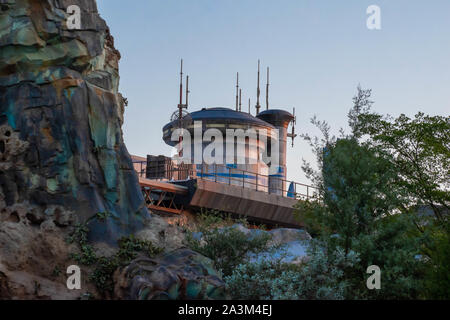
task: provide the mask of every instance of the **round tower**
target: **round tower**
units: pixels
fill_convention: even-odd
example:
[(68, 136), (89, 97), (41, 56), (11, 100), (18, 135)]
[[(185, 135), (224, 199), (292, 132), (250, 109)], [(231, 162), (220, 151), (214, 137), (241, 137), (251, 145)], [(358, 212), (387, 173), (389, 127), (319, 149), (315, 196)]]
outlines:
[[(264, 152), (266, 145), (261, 140), (261, 132), (266, 132), (267, 135), (271, 135), (275, 127), (269, 123), (248, 113), (233, 110), (229, 108), (204, 108), (199, 111), (193, 112), (183, 119), (183, 128), (187, 130), (192, 138), (190, 143), (191, 161), (195, 166), (196, 175), (235, 185), (243, 186), (261, 191), (268, 191), (269, 179), (270, 180), (268, 166), (261, 160), (261, 152)], [(199, 164), (195, 156), (195, 152), (201, 151), (202, 155), (205, 150), (211, 142), (193, 138), (200, 133), (202, 138), (208, 129), (216, 129), (221, 132), (223, 139), (223, 158), (220, 164), (216, 165), (212, 164)], [(250, 129), (258, 134), (255, 136), (246, 135), (244, 139), (233, 138), (233, 150), (234, 160), (230, 162), (226, 141), (227, 132), (241, 130), (248, 133)], [(166, 143), (171, 146), (176, 146), (178, 141), (172, 141), (172, 133), (180, 127), (180, 121), (174, 120), (163, 127), (163, 138)], [(241, 161), (237, 161), (237, 157), (241, 157)], [(266, 136), (265, 139), (270, 140)], [(238, 152), (244, 150), (246, 152)]]
[[(294, 120), (294, 116), (290, 113), (284, 110), (276, 109), (271, 109), (260, 112), (256, 117), (273, 126), (279, 130), (279, 160), (277, 168), (270, 173), (269, 178), (269, 192), (285, 196), (287, 192), (286, 180), (287, 174), (286, 160), (287, 142), (287, 130), (290, 123)], [(270, 149), (270, 144), (268, 144), (268, 145)], [(268, 151), (272, 153), (272, 150)]]

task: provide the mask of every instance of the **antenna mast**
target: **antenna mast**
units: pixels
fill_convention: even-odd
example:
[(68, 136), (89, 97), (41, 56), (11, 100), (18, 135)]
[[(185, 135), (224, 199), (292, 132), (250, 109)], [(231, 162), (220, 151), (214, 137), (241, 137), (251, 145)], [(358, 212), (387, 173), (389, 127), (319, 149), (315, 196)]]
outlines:
[(239, 112), (241, 112), (242, 108), (242, 89), (239, 89)]
[(180, 92), (178, 108), (179, 110), (179, 118), (180, 122), (183, 116), (183, 109), (187, 109), (188, 108), (189, 92), (190, 94), (189, 87), (189, 76), (186, 77), (186, 101), (184, 105), (183, 102), (183, 59), (181, 59), (181, 63), (180, 80)]
[(294, 147), (294, 140), (297, 136), (297, 134), (295, 132), (295, 127), (297, 118), (295, 114), (295, 108), (293, 108), (293, 115), (294, 117), (292, 123), (292, 132), (287, 135), (290, 138), (292, 138), (292, 147)]
[(239, 111), (238, 106), (239, 108), (239, 73), (237, 73), (236, 88), (236, 111)]
[(248, 104), (248, 113), (251, 114), (251, 100), (249, 97)]
[(190, 94), (189, 87), (189, 74), (186, 78), (186, 99), (185, 106), (183, 106), (187, 109), (188, 108), (189, 92)]
[(183, 95), (183, 59), (181, 59), (181, 63), (180, 80), (180, 87), (179, 106), (178, 104), (179, 112), (179, 118), (181, 124), (182, 113), (183, 105), (182, 101)]
[[(178, 120), (179, 128), (183, 128), (182, 127), (183, 109), (187, 109), (188, 108), (188, 104), (189, 94), (190, 93), (189, 88), (189, 76), (186, 77), (186, 101), (184, 105), (183, 102), (183, 59), (181, 59), (180, 83), (180, 94), (178, 108), (179, 109), (178, 116)], [(180, 135), (179, 140), (179, 156), (182, 157), (182, 138)]]
[(267, 76), (266, 93), (266, 110), (269, 110), (269, 67), (267, 67)]
[(257, 86), (257, 97), (256, 110), (256, 114), (259, 114), (259, 111), (261, 107), (260, 104), (260, 60), (258, 60), (258, 69)]

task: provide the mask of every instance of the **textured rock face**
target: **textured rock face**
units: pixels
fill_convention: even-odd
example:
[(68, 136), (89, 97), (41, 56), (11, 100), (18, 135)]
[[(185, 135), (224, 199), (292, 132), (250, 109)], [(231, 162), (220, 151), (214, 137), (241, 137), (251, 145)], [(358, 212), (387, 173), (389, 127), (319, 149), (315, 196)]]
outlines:
[(225, 285), (217, 272), (212, 266), (211, 260), (197, 253), (187, 249), (178, 249), (155, 259), (147, 258), (138, 258), (120, 272), (115, 272), (116, 283), (115, 292), (116, 296), (123, 299), (144, 300), (178, 300), (225, 299)]
[[(74, 263), (70, 258), (70, 253), (77, 251), (76, 246), (68, 244), (66, 239), (70, 233), (70, 228), (74, 220), (74, 213), (66, 210), (59, 206), (49, 206), (44, 210), (38, 207), (27, 204), (16, 204), (6, 208), (0, 212), (0, 299), (78, 299), (82, 292), (75, 290), (69, 290), (66, 286), (66, 267)], [(82, 285), (85, 291), (92, 291), (96, 289), (82, 277)]]
[[(82, 223), (99, 212), (109, 212), (109, 217), (106, 223), (91, 222), (92, 240), (113, 241), (123, 234), (137, 231), (141, 226), (141, 221), (148, 216), (129, 155), (123, 142), (121, 127), (123, 120), (124, 100), (118, 90), (119, 83), (118, 64), (121, 55), (114, 47), (113, 41), (105, 22), (99, 17), (95, 0), (0, 0), (0, 212), (14, 205), (25, 203), (43, 210), (52, 205), (61, 206), (74, 212), (77, 220)], [(81, 9), (81, 30), (69, 30), (66, 25), (68, 16), (66, 12), (68, 5), (78, 5)]]

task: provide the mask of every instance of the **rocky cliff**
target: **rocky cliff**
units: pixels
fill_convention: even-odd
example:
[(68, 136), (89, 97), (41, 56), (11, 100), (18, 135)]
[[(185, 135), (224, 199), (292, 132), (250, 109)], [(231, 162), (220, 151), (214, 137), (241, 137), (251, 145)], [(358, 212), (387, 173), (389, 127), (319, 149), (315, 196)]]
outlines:
[[(130, 299), (179, 298), (224, 298), (224, 285), (218, 273), (212, 269), (210, 260), (196, 253), (183, 249), (184, 232), (147, 211), (130, 156), (124, 144), (121, 129), (126, 101), (119, 92), (119, 53), (114, 46), (114, 41), (105, 22), (98, 14), (95, 0), (0, 0), (0, 299), (61, 299), (94, 298)], [(81, 290), (69, 290), (66, 285), (67, 267), (76, 264), (81, 268)], [(135, 252), (154, 245), (165, 250), (158, 257), (144, 252), (138, 257)], [(75, 11), (68, 8), (74, 5), (80, 9), (80, 25), (72, 24)]]
[[(113, 242), (121, 235), (137, 231), (141, 226), (141, 221), (148, 216), (129, 154), (124, 144), (121, 130), (125, 101), (119, 92), (119, 77), (118, 66), (120, 54), (114, 47), (114, 41), (105, 22), (98, 14), (95, 0), (0, 0), (0, 209), (2, 220), (12, 220), (10, 207), (19, 204), (32, 210), (44, 212), (49, 206), (59, 206), (74, 213), (75, 221), (84, 222), (98, 213), (108, 216), (106, 223), (90, 222), (92, 240)], [(70, 15), (67, 9), (71, 5), (77, 5), (80, 9), (81, 24), (79, 29), (71, 29), (67, 22)]]
[[(149, 217), (129, 155), (123, 141), (121, 129), (125, 102), (118, 90), (119, 84), (118, 64), (120, 57), (106, 24), (98, 14), (95, 0), (0, 0), (0, 298), (39, 299), (75, 299), (84, 291), (96, 291), (83, 270), (83, 290), (69, 291), (66, 286), (66, 267), (77, 262), (69, 257), (79, 248), (66, 242), (77, 224), (89, 222), (90, 242), (116, 244), (117, 238), (140, 230)], [(80, 9), (81, 24), (79, 29), (70, 30), (66, 21), (72, 15), (66, 12), (69, 5), (77, 5)], [(91, 218), (99, 215), (104, 218), (102, 222)]]

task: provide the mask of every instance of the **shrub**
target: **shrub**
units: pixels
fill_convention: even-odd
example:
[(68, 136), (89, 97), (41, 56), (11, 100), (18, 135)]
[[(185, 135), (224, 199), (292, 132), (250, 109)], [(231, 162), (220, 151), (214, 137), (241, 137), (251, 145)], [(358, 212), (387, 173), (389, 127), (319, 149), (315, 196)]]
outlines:
[(103, 293), (112, 293), (114, 289), (114, 285), (113, 274), (117, 268), (125, 266), (130, 263), (133, 259), (137, 257), (138, 252), (141, 252), (151, 257), (161, 253), (163, 250), (154, 246), (150, 241), (141, 240), (136, 238), (132, 235), (122, 238), (118, 240), (119, 249), (112, 257), (99, 257), (96, 259), (95, 268), (89, 278), (96, 286), (99, 291)]
[(141, 240), (136, 238), (132, 235), (119, 239), (118, 242), (119, 249), (115, 254), (109, 257), (101, 256), (97, 256), (92, 245), (88, 243), (88, 238), (89, 228), (84, 224), (78, 224), (73, 233), (68, 240), (69, 243), (77, 243), (81, 252), (71, 254), (71, 257), (81, 265), (92, 266), (93, 270), (89, 275), (89, 280), (93, 282), (102, 295), (108, 294), (112, 295), (114, 288), (113, 274), (117, 268), (124, 266), (130, 263), (132, 259), (136, 258), (139, 251), (149, 256), (153, 256), (158, 254), (164, 250), (155, 246), (149, 241)]
[(231, 275), (236, 266), (245, 262), (249, 254), (255, 254), (267, 250), (268, 241), (272, 238), (266, 233), (259, 234), (252, 236), (248, 235), (234, 227), (227, 227), (225, 228), (201, 229), (201, 239), (196, 239), (192, 233), (188, 233), (187, 238), (187, 243), (190, 248), (213, 260), (215, 268), (221, 271), (223, 275)]
[(324, 248), (313, 241), (308, 251), (310, 260), (299, 266), (282, 263), (282, 260), (272, 261), (262, 260), (252, 263), (245, 263), (240, 265), (233, 271), (232, 275), (225, 277), (226, 286), (229, 293), (233, 299), (272, 300), (324, 299), (333, 300), (337, 300), (344, 299), (347, 282), (343, 280), (345, 273), (345, 269), (351, 267), (359, 261), (358, 257), (353, 251), (346, 256), (344, 250), (339, 249), (333, 253), (333, 259), (329, 258)]
[(215, 228), (228, 227), (232, 226), (236, 224), (241, 224), (247, 227), (248, 223), (244, 218), (240, 219), (234, 219), (230, 214), (222, 212), (218, 210), (214, 210), (203, 208), (201, 208), (199, 212), (198, 211), (196, 215), (197, 225), (196, 229), (199, 231)]

